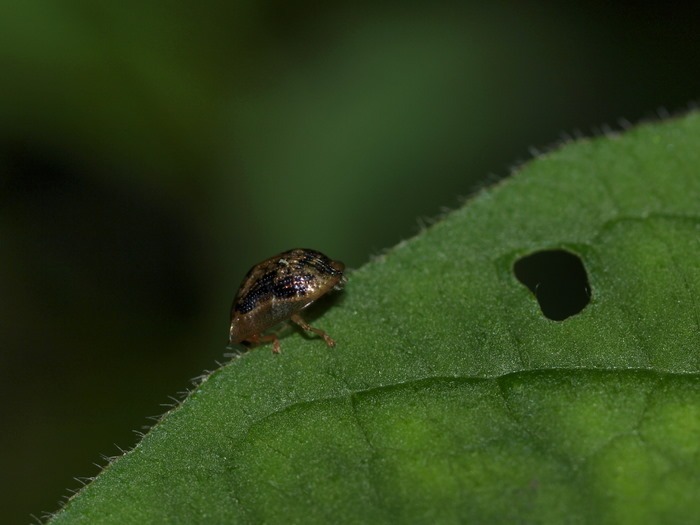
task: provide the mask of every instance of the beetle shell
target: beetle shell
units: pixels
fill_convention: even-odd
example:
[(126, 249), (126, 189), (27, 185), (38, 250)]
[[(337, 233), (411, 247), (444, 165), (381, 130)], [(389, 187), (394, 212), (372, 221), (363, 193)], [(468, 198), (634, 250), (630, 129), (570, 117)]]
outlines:
[(291, 319), (305, 329), (313, 331), (323, 336), (330, 347), (336, 344), (324, 332), (310, 327), (296, 314), (330, 291), (342, 288), (346, 280), (343, 272), (345, 267), (342, 262), (332, 260), (320, 252), (309, 249), (293, 249), (274, 256), (252, 267), (246, 275), (234, 300), (231, 311), (231, 320), (229, 338), (231, 344), (243, 342), (258, 342), (262, 340), (275, 340), (273, 351), (279, 352), (279, 343), (276, 336), (262, 336), (263, 332), (284, 321)]

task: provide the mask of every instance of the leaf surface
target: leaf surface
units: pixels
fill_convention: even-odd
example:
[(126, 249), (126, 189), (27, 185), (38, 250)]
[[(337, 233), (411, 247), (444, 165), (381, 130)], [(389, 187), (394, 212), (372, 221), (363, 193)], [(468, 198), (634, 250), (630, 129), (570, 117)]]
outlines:
[[(483, 192), (433, 226), (351, 274), (345, 291), (318, 305), (309, 321), (333, 335), (339, 345), (331, 350), (320, 340), (293, 332), (282, 339), (282, 355), (273, 355), (267, 347), (252, 350), (213, 373), (176, 409), (167, 414), (133, 450), (111, 464), (52, 518), (51, 523), (437, 523), (590, 522), (601, 523), (682, 522), (700, 514), (700, 197), (700, 115), (692, 113), (682, 118), (636, 128), (622, 134), (571, 143), (528, 164), (507, 180)], [(577, 314), (558, 322), (544, 316), (534, 295), (514, 275), (513, 264), (527, 254), (557, 248), (579, 256), (588, 276), (591, 302)]]

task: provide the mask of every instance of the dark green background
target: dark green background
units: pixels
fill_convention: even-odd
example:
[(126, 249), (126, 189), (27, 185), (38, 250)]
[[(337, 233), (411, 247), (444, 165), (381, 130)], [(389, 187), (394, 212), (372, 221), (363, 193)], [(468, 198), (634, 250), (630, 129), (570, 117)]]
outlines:
[(372, 255), (417, 232), (421, 224), (532, 156), (532, 148), (543, 148), (570, 136), (592, 134), (656, 115), (657, 107), (680, 112), (698, 96), (700, 50), (696, 42), (700, 9), (682, 11), (676, 6), (628, 10), (587, 3), (585, 8), (554, 8), (543, 2), (503, 4), (419, 2), (375, 5), (268, 2), (202, 2), (191, 4), (38, 0), (0, 3), (0, 392), (1, 523), (23, 522), (57, 508), (59, 498), (80, 485), (73, 477), (95, 475), (101, 454), (112, 455), (136, 442), (132, 429), (140, 429), (195, 377), (224, 359), (228, 308), (242, 276), (254, 262), (294, 246), (314, 247), (357, 268)]

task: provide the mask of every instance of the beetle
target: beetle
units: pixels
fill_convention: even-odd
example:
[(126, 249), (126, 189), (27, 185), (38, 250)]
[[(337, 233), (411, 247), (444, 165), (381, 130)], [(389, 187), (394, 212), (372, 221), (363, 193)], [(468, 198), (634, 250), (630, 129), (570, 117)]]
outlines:
[(262, 335), (266, 331), (284, 321), (291, 320), (303, 329), (321, 336), (329, 347), (334, 347), (336, 343), (326, 332), (311, 326), (302, 319), (300, 312), (331, 290), (340, 290), (348, 280), (344, 274), (345, 265), (341, 262), (333, 260), (320, 252), (310, 249), (292, 249), (265, 260), (252, 267), (245, 276), (232, 305), (229, 335), (229, 344), (244, 343), (255, 344), (273, 341), (273, 353), (280, 353), (280, 343), (276, 334)]

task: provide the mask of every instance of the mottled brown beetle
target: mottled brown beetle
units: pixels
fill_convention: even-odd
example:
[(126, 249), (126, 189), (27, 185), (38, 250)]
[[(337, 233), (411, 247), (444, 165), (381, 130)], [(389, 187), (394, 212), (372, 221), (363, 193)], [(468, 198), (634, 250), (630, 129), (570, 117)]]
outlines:
[(342, 262), (332, 260), (320, 252), (309, 249), (293, 249), (274, 256), (252, 267), (246, 275), (232, 304), (229, 343), (233, 344), (242, 342), (254, 344), (273, 341), (273, 353), (280, 353), (280, 343), (276, 334), (262, 335), (266, 331), (284, 321), (291, 320), (305, 330), (314, 332), (323, 338), (329, 347), (335, 346), (335, 341), (323, 331), (312, 327), (301, 318), (299, 312), (333, 289), (340, 290), (347, 280), (343, 273), (345, 266)]

